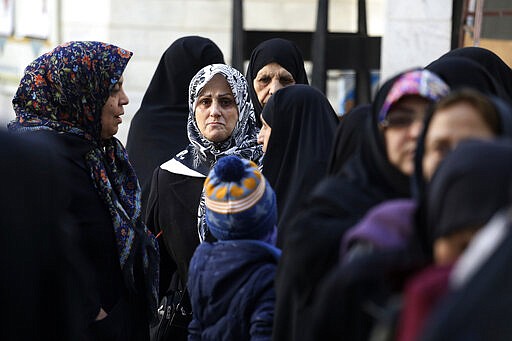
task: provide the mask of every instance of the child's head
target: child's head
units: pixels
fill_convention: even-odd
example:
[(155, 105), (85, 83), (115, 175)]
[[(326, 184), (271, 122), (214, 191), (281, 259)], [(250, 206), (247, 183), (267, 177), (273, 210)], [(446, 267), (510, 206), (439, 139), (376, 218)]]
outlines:
[(275, 193), (259, 170), (255, 163), (235, 156), (226, 156), (218, 161), (205, 180), (204, 187), (206, 210), (205, 216), (208, 227), (213, 236), (219, 240), (245, 239), (270, 240), (277, 222), (277, 210)]

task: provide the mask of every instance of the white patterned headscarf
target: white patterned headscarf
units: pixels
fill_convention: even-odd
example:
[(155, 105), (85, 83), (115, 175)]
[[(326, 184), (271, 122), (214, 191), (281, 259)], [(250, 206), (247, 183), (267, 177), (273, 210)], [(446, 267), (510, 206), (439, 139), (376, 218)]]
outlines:
[[(258, 131), (253, 106), (250, 100), (246, 79), (239, 71), (225, 64), (212, 64), (201, 69), (190, 82), (189, 91), (189, 114), (187, 126), (188, 136), (191, 144), (182, 152), (177, 155), (176, 159), (186, 166), (202, 174), (206, 177), (217, 160), (225, 155), (237, 155), (243, 158), (254, 161), (258, 164), (263, 154), (261, 146), (257, 144), (257, 137)], [(199, 130), (195, 117), (195, 110), (198, 98), (205, 85), (217, 74), (222, 74), (226, 79), (232, 91), (238, 110), (238, 120), (230, 137), (226, 140), (218, 143), (208, 140)]]
[[(187, 128), (190, 145), (183, 151), (176, 155), (175, 160), (206, 177), (218, 159), (228, 155), (236, 155), (242, 158), (253, 161), (259, 165), (263, 154), (261, 146), (257, 144), (257, 136), (259, 131), (256, 125), (256, 119), (252, 103), (250, 100), (246, 78), (239, 71), (225, 64), (211, 64), (198, 71), (191, 81), (189, 88), (189, 114)], [(231, 135), (227, 140), (220, 142), (213, 142), (207, 139), (200, 131), (195, 118), (195, 110), (200, 93), (207, 83), (217, 74), (222, 74), (226, 79), (232, 91), (238, 110), (238, 120)], [(202, 194), (198, 212), (198, 229), (200, 240), (203, 241), (207, 233), (206, 224), (204, 220), (204, 194)]]

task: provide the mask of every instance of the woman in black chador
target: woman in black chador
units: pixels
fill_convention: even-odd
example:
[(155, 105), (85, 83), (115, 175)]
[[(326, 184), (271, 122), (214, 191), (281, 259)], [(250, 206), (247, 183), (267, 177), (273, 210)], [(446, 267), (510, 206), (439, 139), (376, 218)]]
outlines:
[(278, 246), (281, 246), (286, 235), (286, 228), (291, 219), (302, 210), (302, 201), (325, 175), (336, 128), (339, 121), (327, 98), (321, 92), (314, 88), (306, 85), (293, 85), (278, 91), (269, 101), (263, 110), (261, 117), (262, 125), (258, 140), (263, 146), (264, 153), (262, 171), (275, 191), (277, 199), (278, 213)]
[(410, 197), (409, 178), (413, 172), (415, 147), (421, 130), (428, 105), (448, 92), (446, 84), (431, 72), (419, 68), (398, 75), (384, 84), (378, 92), (372, 107), (372, 115), (367, 117), (364, 127), (365, 131), (359, 147), (351, 154), (341, 170), (337, 174), (322, 181), (317, 185), (308, 199), (306, 207), (287, 227), (286, 237), (276, 279), (276, 316), (273, 340), (300, 340), (308, 337), (307, 330), (312, 324), (312, 310), (320, 283), (336, 263), (339, 257), (340, 239), (347, 230), (359, 221), (370, 208), (385, 200)]
[(304, 61), (301, 53), (297, 46), (292, 42), (288, 40), (280, 38), (272, 38), (261, 43), (252, 51), (246, 75), (250, 97), (253, 104), (258, 125), (260, 125), (259, 118), (262, 110), (272, 95), (278, 90), (284, 87), (295, 84), (308, 84), (308, 80), (304, 65)]

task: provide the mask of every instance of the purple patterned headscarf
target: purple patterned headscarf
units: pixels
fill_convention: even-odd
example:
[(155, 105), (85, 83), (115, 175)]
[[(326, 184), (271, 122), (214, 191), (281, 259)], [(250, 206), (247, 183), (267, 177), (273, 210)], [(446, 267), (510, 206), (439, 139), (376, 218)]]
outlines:
[(404, 96), (409, 95), (417, 95), (428, 99), (432, 101), (436, 101), (438, 100), (449, 92), (449, 88), (443, 80), (433, 73), (427, 70), (415, 70), (403, 74), (393, 85), (386, 98), (378, 116), (378, 121), (381, 122), (386, 119), (387, 114), (391, 106)]

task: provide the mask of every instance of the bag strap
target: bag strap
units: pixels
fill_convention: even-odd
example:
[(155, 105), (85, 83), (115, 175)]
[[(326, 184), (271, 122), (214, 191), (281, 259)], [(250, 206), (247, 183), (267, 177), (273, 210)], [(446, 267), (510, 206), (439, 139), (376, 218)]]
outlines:
[(182, 315), (192, 315), (192, 310), (187, 286), (183, 284), (177, 270), (173, 275), (171, 281), (168, 291), (168, 293), (174, 291), (180, 293), (180, 298), (178, 303), (174, 312), (179, 310)]
[(182, 293), (179, 301), (172, 313), (170, 321), (171, 325), (174, 321), (174, 320), (178, 313), (182, 315), (183, 316), (191, 316), (192, 314), (191, 308), (190, 305), (190, 300), (188, 294), (188, 290), (185, 289)]

